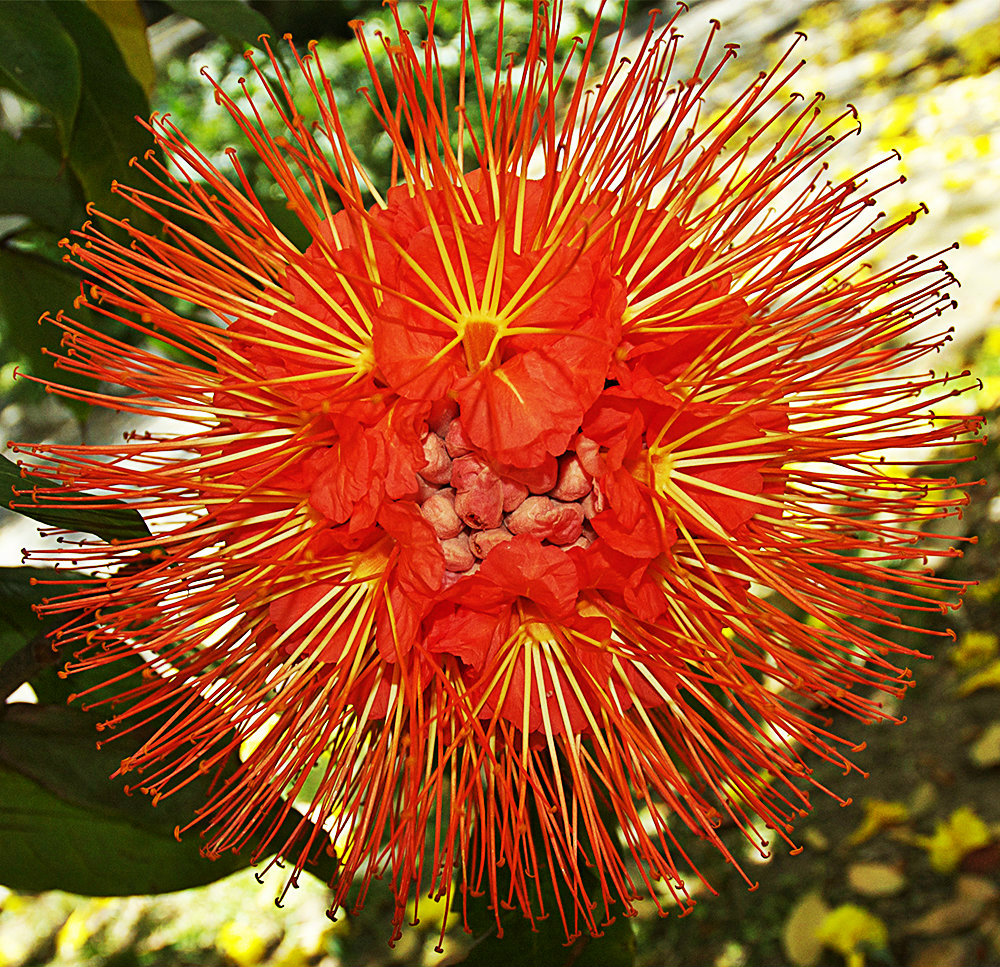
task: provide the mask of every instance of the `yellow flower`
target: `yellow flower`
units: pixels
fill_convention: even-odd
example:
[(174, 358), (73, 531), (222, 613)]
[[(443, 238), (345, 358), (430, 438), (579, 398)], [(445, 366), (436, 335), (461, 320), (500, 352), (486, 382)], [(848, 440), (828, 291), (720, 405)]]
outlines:
[(898, 825), (909, 820), (909, 810), (903, 803), (873, 799), (866, 799), (863, 804), (865, 815), (861, 823), (848, 839), (846, 844), (853, 846), (864, 842), (871, 838), (887, 827)]
[(958, 696), (963, 697), (984, 688), (1000, 688), (1000, 658), (992, 662), (980, 671), (967, 678), (958, 688)]
[(820, 924), (816, 932), (817, 938), (825, 945), (843, 955), (848, 967), (864, 967), (864, 958), (863, 947), (882, 949), (888, 945), (888, 933), (885, 923), (879, 918), (855, 904), (844, 904), (831, 911)]
[(992, 837), (989, 828), (969, 806), (962, 806), (955, 810), (948, 819), (937, 823), (933, 836), (917, 838), (917, 844), (928, 850), (932, 867), (940, 873), (949, 873), (956, 869), (965, 856), (990, 842)]
[(963, 635), (957, 645), (952, 648), (948, 658), (958, 669), (965, 670), (982, 665), (991, 660), (996, 658), (1000, 649), (1000, 640), (997, 635), (989, 632), (971, 631)]

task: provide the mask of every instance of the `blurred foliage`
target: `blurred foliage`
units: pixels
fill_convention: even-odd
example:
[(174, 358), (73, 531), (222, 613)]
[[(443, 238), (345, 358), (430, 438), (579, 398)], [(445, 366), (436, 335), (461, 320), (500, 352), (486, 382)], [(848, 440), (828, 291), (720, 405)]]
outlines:
[[(93, 9), (81, 0), (47, 3), (40, 0), (12, 0), (0, 6), (0, 41), (6, 54), (0, 70), (0, 326), (0, 353), (5, 364), (0, 377), (0, 392), (6, 398), (36, 398), (41, 388), (29, 381), (12, 382), (13, 368), (44, 378), (52, 372), (43, 355), (57, 348), (57, 330), (37, 326), (41, 312), (71, 306), (80, 284), (78, 276), (63, 264), (57, 242), (83, 221), (86, 200), (93, 200), (112, 215), (124, 215), (123, 202), (108, 192), (112, 180), (127, 174), (129, 159), (150, 147), (150, 139), (133, 118), (148, 114), (149, 106), (143, 86), (132, 73), (118, 41), (145, 44), (145, 33), (119, 33), (119, 40), (100, 14), (120, 9), (119, 5), (95, 4)], [(67, 372), (66, 382), (80, 386), (83, 380)]]

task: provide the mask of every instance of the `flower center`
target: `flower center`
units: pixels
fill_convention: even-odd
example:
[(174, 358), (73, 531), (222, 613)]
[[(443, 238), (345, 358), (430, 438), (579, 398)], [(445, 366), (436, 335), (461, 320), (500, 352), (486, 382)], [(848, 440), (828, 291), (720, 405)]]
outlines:
[(379, 542), (367, 548), (349, 554), (348, 559), (350, 563), (349, 578), (354, 581), (365, 581), (380, 576), (384, 571), (388, 562), (392, 543), (389, 538), (383, 537)]
[(498, 346), (504, 327), (495, 316), (484, 314), (477, 314), (461, 318), (460, 323), (460, 330), (468, 368), (473, 373), (478, 371), (484, 366), (489, 364)]
[(652, 470), (655, 489), (662, 494), (670, 489), (670, 480), (673, 472), (674, 454), (672, 448), (662, 447), (651, 447), (648, 452), (649, 463)]
[(596, 538), (588, 519), (604, 508), (600, 493), (572, 450), (529, 470), (496, 467), (471, 450), (463, 436), (459, 422), (452, 419), (430, 429), (422, 441), (426, 462), (421, 472), (418, 499), (422, 515), (431, 524), (444, 554), (446, 570), (456, 577), (474, 572), (492, 548), (523, 533), (543, 543), (564, 547), (575, 545), (588, 546)]

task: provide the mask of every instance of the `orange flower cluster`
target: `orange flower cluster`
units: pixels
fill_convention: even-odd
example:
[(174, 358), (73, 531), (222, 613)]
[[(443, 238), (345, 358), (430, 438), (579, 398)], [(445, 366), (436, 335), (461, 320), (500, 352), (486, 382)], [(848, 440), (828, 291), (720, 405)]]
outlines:
[[(308, 814), (342, 845), (333, 905), (364, 898), (371, 876), (390, 870), (400, 926), (410, 896), (482, 893), (540, 916), (539, 882), (553, 881), (567, 935), (596, 930), (642, 895), (669, 891), (684, 909), (691, 904), (678, 866), (684, 829), (727, 850), (718, 828), (729, 820), (762, 847), (809, 807), (810, 753), (852, 768), (821, 707), (873, 721), (887, 717), (871, 690), (902, 694), (910, 673), (893, 664), (894, 633), (941, 609), (948, 586), (923, 565), (956, 550), (918, 542), (931, 522), (960, 512), (952, 482), (897, 470), (974, 431), (976, 420), (936, 409), (953, 392), (946, 378), (913, 374), (912, 363), (942, 343), (923, 326), (949, 305), (949, 276), (936, 256), (870, 271), (864, 259), (908, 222), (878, 215), (869, 171), (846, 181), (827, 180), (825, 158), (852, 132), (786, 90), (797, 68), (779, 64), (706, 122), (698, 104), (735, 52), (726, 46), (711, 65), (715, 28), (690, 80), (674, 78), (678, 18), (650, 26), (626, 59), (624, 16), (609, 68), (592, 83), (597, 30), (559, 62), (560, 3), (537, 6), (525, 57), (482, 68), (468, 2), (463, 5), (462, 71), (475, 79), (452, 101), (443, 81), (430, 11), (422, 50), (403, 29), (382, 43), (394, 84), (383, 86), (360, 24), (355, 27), (372, 72), (365, 94), (395, 148), (396, 183), (384, 190), (360, 169), (315, 52), (297, 60), (315, 103), (293, 105), (277, 60), (268, 93), (284, 124), (275, 132), (219, 88), (216, 94), (264, 161), (312, 240), (301, 252), (269, 222), (233, 153), (235, 179), (222, 174), (164, 117), (148, 124), (164, 156), (137, 164), (153, 188), (115, 188), (164, 227), (159, 235), (101, 215), (129, 238), (88, 223), (67, 246), (90, 282), (83, 303), (189, 356), (189, 364), (116, 342), (59, 314), (68, 347), (60, 364), (125, 388), (126, 395), (82, 394), (99, 405), (188, 421), (186, 435), (138, 435), (115, 447), (26, 446), (65, 490), (99, 490), (140, 508), (153, 537), (61, 552), (93, 569), (92, 588), (44, 605), (70, 617), (60, 636), (79, 643), (78, 669), (141, 655), (146, 673), (123, 677), (109, 725), (125, 727), (167, 711), (166, 724), (121, 767), (157, 798), (231, 761), (248, 735), (267, 732), (198, 816), (212, 853), (241, 846), (275, 805), (295, 797), (314, 768), (321, 776)], [(321, 845), (304, 835), (270, 845), (301, 868)], [(588, 896), (583, 868), (596, 869), (601, 895)], [(183, 315), (176, 298), (203, 311)]]

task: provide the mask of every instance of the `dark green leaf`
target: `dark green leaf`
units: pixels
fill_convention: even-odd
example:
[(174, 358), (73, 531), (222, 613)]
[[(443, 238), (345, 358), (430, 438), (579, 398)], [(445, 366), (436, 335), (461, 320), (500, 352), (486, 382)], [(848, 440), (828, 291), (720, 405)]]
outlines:
[(37, 103), (54, 115), (64, 147), (68, 145), (80, 98), (82, 82), (80, 55), (75, 43), (48, 5), (37, 0), (6, 0), (0, 7), (0, 81), (5, 81), (22, 96)]
[(60, 234), (67, 232), (82, 221), (84, 214), (76, 183), (56, 152), (57, 146), (50, 147), (26, 134), (16, 141), (8, 132), (0, 131), (0, 214), (21, 214), (29, 217), (37, 224), (51, 229)]
[(88, 7), (100, 17), (111, 33), (131, 74), (135, 77), (147, 97), (151, 96), (156, 80), (156, 70), (152, 60), (147, 31), (147, 23), (138, 0), (89, 0)]
[(117, 216), (132, 214), (131, 207), (123, 199), (109, 194), (111, 181), (128, 177), (130, 158), (142, 155), (152, 144), (152, 138), (134, 119), (149, 116), (149, 105), (141, 86), (129, 71), (111, 34), (101, 19), (78, 0), (64, 1), (50, 6), (70, 36), (76, 39), (80, 53), (83, 84), (69, 152), (69, 160), (88, 198), (97, 202), (100, 209)]
[[(43, 489), (58, 486), (52, 482), (32, 475), (23, 476), (15, 463), (0, 453), (0, 499), (11, 509), (40, 522), (72, 531), (91, 533), (109, 542), (141, 539), (151, 535), (140, 514), (120, 501), (78, 493), (53, 495), (39, 494), (35, 501), (30, 495), (16, 496), (12, 490), (29, 491), (35, 487)], [(115, 506), (88, 506), (97, 503)]]
[[(6, 706), (0, 725), (0, 832), (5, 846), (0, 854), (0, 882), (14, 889), (34, 891), (55, 888), (91, 895), (123, 895), (174, 891), (210, 882), (246, 866), (250, 849), (209, 861), (200, 855), (201, 840), (193, 831), (176, 842), (173, 829), (192, 820), (194, 809), (209, 797), (210, 776), (199, 777), (155, 807), (144, 794), (124, 795), (120, 780), (108, 780), (121, 758), (138, 749), (139, 739), (126, 735), (103, 751), (95, 749), (94, 716), (77, 709), (14, 703)], [(332, 878), (335, 861), (325, 856), (314, 872), (324, 878)], [(281, 828), (278, 841), (303, 819), (293, 810)]]
[(52, 569), (37, 569), (26, 567), (2, 567), (0, 571), (0, 663), (7, 660), (38, 635), (42, 628), (41, 621), (32, 609), (32, 605), (39, 603), (45, 595), (44, 588), (31, 584), (31, 578), (41, 575), (52, 576), (60, 574)]
[[(98, 316), (85, 307), (75, 308), (72, 301), (80, 295), (81, 277), (79, 270), (65, 264), (51, 234), (40, 230), (19, 231), (16, 244), (0, 247), (0, 353), (6, 362), (16, 362), (23, 371), (40, 378), (50, 378), (74, 388), (95, 389), (95, 380), (93, 376), (60, 367), (57, 374), (53, 374), (53, 359), (45, 353), (59, 353), (62, 331), (48, 322), (38, 322), (43, 313), (65, 309), (67, 316), (76, 322), (96, 328), (106, 335), (133, 343), (140, 337), (121, 323)], [(10, 394), (29, 403), (45, 390), (37, 384), (19, 379)], [(62, 402), (77, 416), (81, 416), (90, 408), (88, 403), (66, 396)]]
[(44, 621), (32, 609), (46, 599), (68, 594), (80, 588), (86, 576), (75, 571), (23, 566), (0, 568), (0, 686), (9, 694), (25, 681), (30, 682), (40, 702), (51, 704), (65, 704), (70, 694), (98, 685), (107, 680), (108, 674), (96, 671), (75, 674), (70, 678), (61, 677), (59, 673), (71, 656), (57, 653), (53, 647), (54, 640), (46, 636), (66, 620), (66, 616), (50, 617)]
[[(49, 260), (46, 254), (25, 252), (8, 246), (0, 249), (0, 348), (5, 361), (16, 361), (22, 369), (33, 375), (46, 377), (52, 375), (52, 362), (42, 351), (54, 352), (59, 350), (61, 332), (54, 326), (38, 322), (42, 313), (70, 305), (80, 291), (80, 276), (63, 265)], [(93, 379), (65, 370), (59, 377), (70, 386), (93, 388)], [(20, 379), (14, 388), (30, 398), (33, 384)], [(72, 312), (73, 317), (83, 322), (89, 313), (85, 310)], [(71, 410), (86, 409), (86, 404), (68, 400)]]
[(274, 35), (274, 31), (270, 23), (263, 15), (240, 0), (165, 0), (167, 6), (179, 13), (203, 24), (209, 31), (226, 39), (238, 46), (252, 45), (259, 47), (258, 37), (263, 34)]
[(29, 361), (31, 373), (38, 375), (51, 367), (51, 363), (44, 360), (42, 349), (56, 350), (59, 345), (61, 334), (55, 327), (45, 327), (39, 324), (39, 317), (48, 309), (70, 304), (79, 292), (79, 278), (43, 258), (6, 247), (0, 250), (0, 331), (4, 338), (4, 356), (17, 355)]
[(64, 802), (17, 772), (0, 767), (0, 831), (4, 844), (0, 866), (0, 879), (9, 888), (32, 892), (55, 888), (83, 894), (104, 895), (162, 892), (200, 885), (233, 870), (219, 867), (217, 874), (211, 864), (189, 849), (181, 856), (182, 845), (113, 819), (95, 817), (91, 811)]
[[(535, 931), (519, 911), (504, 911), (501, 918), (504, 925), (504, 937), (498, 938), (494, 925), (473, 946), (463, 963), (467, 967), (505, 967), (513, 963), (530, 967), (633, 967), (635, 960), (635, 938), (631, 920), (620, 916), (596, 938), (584, 933), (567, 947), (563, 923), (554, 905), (546, 919), (536, 921)], [(472, 908), (476, 900), (484, 903), (484, 898), (470, 899), (470, 921), (474, 935), (479, 933), (475, 919), (492, 921), (492, 911), (484, 918), (474, 918)]]

